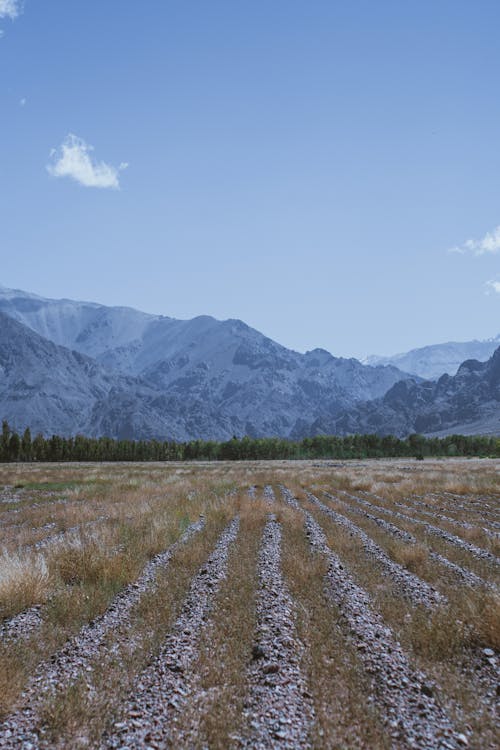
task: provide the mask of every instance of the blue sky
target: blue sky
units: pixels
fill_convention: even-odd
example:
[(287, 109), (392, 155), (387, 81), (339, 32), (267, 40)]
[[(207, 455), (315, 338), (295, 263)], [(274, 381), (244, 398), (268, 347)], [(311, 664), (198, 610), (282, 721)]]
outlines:
[(500, 135), (500, 46), (498, 42), (500, 3), (481, 0), (394, 0), (289, 0), (69, 1), (0, 0), (0, 284), (52, 296), (95, 300), (183, 318), (202, 314), (239, 318), (284, 344), (301, 351), (321, 346), (339, 355), (387, 354), (438, 341), (489, 337), (500, 332)]

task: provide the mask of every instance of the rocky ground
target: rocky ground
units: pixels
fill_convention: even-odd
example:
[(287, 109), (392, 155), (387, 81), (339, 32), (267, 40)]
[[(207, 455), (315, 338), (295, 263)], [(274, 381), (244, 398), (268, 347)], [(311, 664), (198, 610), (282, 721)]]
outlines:
[[(0, 748), (28, 750), (47, 748), (289, 748), (330, 747), (315, 729), (322, 706), (311, 682), (311, 662), (320, 670), (303, 622), (314, 627), (320, 612), (302, 612), (294, 593), (308, 584), (301, 568), (283, 564), (290, 540), (299, 538), (321, 585), (318, 594), (335, 625), (350, 671), (339, 672), (338, 692), (344, 702), (356, 704), (359, 715), (375, 728), (373, 749), (458, 750), (496, 750), (500, 689), (499, 670), (498, 559), (490, 547), (500, 515), (500, 492), (485, 493), (483, 514), (480, 492), (464, 492), (456, 502), (454, 493), (417, 491), (399, 498), (380, 491), (380, 468), (372, 490), (356, 488), (336, 478), (337, 467), (294, 469), (284, 465), (274, 469), (245, 467), (194, 469), (157, 469), (163, 492), (150, 487), (155, 468), (129, 482), (135, 503), (144, 491), (152, 493), (141, 514), (129, 509), (113, 527), (112, 541), (123, 556), (151, 526), (174, 514), (175, 540), (150, 557), (131, 583), (110, 587), (105, 566), (98, 581), (59, 581), (54, 575), (50, 541), (35, 549), (20, 547), (15, 554), (28, 564), (34, 554), (47, 557), (50, 570), (48, 593), (39, 601), (12, 614), (0, 622), (0, 680), (6, 674), (0, 717)], [(248, 608), (249, 632), (221, 625), (231, 574), (250, 535), (254, 534), (252, 566), (256, 583), (240, 606)], [(229, 712), (231, 698), (219, 683), (234, 651), (243, 666), (232, 678), (238, 711), (229, 728), (210, 734), (196, 711)], [(53, 604), (62, 595), (84, 601), (72, 621), (54, 620)], [(425, 547), (425, 564), (418, 569), (396, 559), (395, 544), (408, 553)], [(201, 667), (213, 642), (219, 661), (216, 682), (208, 683)], [(49, 527), (60, 499), (56, 494), (40, 516), (40, 526)], [(0, 538), (12, 540), (11, 508), (0, 516)], [(96, 514), (122, 500), (115, 491), (100, 503)], [(98, 591), (100, 604), (87, 616), (84, 602)], [(328, 721), (343, 723), (343, 705), (339, 701)], [(333, 645), (322, 644), (322, 660), (335, 659)], [(106, 523), (106, 514), (82, 521), (81, 526)], [(81, 546), (88, 540), (76, 525), (65, 532), (80, 535)], [(115, 558), (110, 555), (105, 564), (113, 566)]]

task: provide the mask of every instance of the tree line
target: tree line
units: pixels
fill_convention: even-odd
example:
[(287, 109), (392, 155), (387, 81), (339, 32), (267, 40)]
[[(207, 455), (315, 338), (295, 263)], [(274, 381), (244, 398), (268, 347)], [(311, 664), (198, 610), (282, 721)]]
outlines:
[(500, 457), (500, 438), (493, 437), (453, 435), (441, 438), (428, 438), (417, 434), (401, 439), (391, 436), (379, 436), (374, 434), (341, 436), (315, 436), (296, 441), (275, 437), (254, 438), (248, 437), (234, 438), (224, 442), (197, 440), (185, 442), (150, 440), (118, 440), (105, 437), (95, 438), (78, 435), (70, 437), (36, 435), (33, 439), (29, 427), (20, 436), (4, 419), (0, 441), (0, 462), (33, 461), (39, 462), (68, 461), (156, 461), (298, 459), (332, 458), (337, 459), (403, 457), (413, 457), (417, 458), (450, 456), (477, 457)]

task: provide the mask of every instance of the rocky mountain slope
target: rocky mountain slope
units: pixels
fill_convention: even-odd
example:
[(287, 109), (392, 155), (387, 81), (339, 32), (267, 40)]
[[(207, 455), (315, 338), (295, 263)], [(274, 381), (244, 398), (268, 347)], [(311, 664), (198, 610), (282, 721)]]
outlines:
[(310, 429), (310, 434), (328, 434), (375, 433), (385, 435), (393, 434), (402, 437), (415, 432), (430, 435), (442, 435), (454, 433), (500, 435), (500, 347), (498, 347), (491, 358), (485, 363), (474, 360), (468, 360), (462, 363), (455, 376), (444, 375), (436, 382), (428, 381), (419, 383), (409, 380), (395, 384), (383, 398), (357, 405), (336, 419), (322, 418), (315, 421)]
[[(383, 396), (394, 384), (407, 376), (392, 366), (368, 367), (353, 359), (336, 358), (322, 349), (302, 354), (287, 349), (238, 320), (218, 321), (206, 315), (185, 321), (142, 313), (128, 308), (111, 308), (91, 303), (45, 299), (21, 291), (0, 289), (0, 337), (6, 352), (15, 353), (16, 371), (3, 381), (1, 411), (19, 429), (29, 424), (33, 429), (64, 434), (79, 432), (117, 437), (191, 439), (225, 439), (235, 435), (295, 435), (321, 416), (334, 418), (358, 402)], [(28, 374), (31, 387), (30, 398), (22, 385)], [(6, 316), (17, 322), (18, 328), (5, 324)], [(89, 383), (84, 384), (86, 371), (94, 373)], [(50, 374), (50, 392), (45, 394), (45, 383)], [(77, 410), (70, 408), (74, 398), (78, 404)], [(26, 345), (17, 350), (19, 341)]]
[(455, 375), (462, 362), (472, 358), (482, 362), (489, 358), (500, 344), (500, 334), (494, 338), (481, 341), (476, 340), (467, 342), (450, 342), (422, 347), (389, 357), (384, 357), (373, 355), (366, 358), (363, 362), (370, 365), (393, 365), (406, 372), (427, 379), (436, 379), (444, 374)]
[(108, 374), (92, 360), (80, 354), (58, 346), (44, 338), (0, 312), (0, 415), (20, 427), (30, 426), (34, 430), (50, 434), (54, 432), (71, 433), (84, 429), (88, 422), (94, 403), (108, 394), (113, 384), (113, 377)]

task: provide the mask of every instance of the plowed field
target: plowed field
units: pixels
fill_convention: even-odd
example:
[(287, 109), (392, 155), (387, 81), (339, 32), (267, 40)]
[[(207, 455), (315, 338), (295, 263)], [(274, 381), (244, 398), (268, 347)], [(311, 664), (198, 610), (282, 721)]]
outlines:
[(500, 554), (500, 460), (264, 462), (201, 464), (84, 464), (0, 465), (0, 748), (401, 748), (499, 748), (500, 640), (499, 558)]

